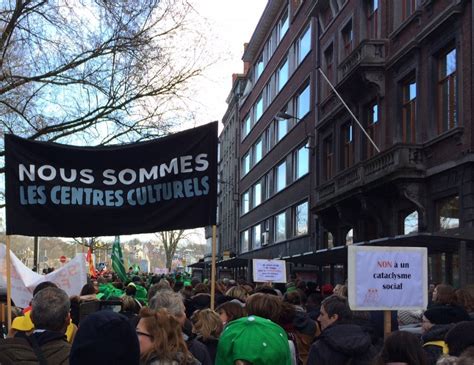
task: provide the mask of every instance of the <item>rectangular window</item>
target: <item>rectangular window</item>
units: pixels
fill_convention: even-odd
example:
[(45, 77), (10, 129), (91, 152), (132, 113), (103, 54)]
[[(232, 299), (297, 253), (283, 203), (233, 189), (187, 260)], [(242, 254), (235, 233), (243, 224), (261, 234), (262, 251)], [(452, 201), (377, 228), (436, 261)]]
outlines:
[(439, 57), (438, 74), (438, 132), (441, 133), (453, 128), (457, 127), (457, 85), (457, 78), (456, 73), (457, 69), (456, 54), (456, 49), (450, 49), (449, 51), (445, 52)]
[(241, 214), (243, 215), (249, 212), (250, 208), (250, 193), (251, 192), (247, 191), (246, 192), (242, 194), (241, 201)]
[(297, 122), (299, 119), (303, 119), (306, 114), (310, 111), (310, 88), (309, 83), (302, 92), (298, 95), (297, 100)]
[(288, 10), (285, 10), (285, 11), (281, 18), (279, 22), (279, 40), (280, 42), (288, 30), (289, 27), (289, 23)]
[[(368, 118), (367, 127), (367, 131), (371, 139), (378, 145), (379, 139), (379, 116), (378, 109), (379, 111), (378, 104), (374, 102), (368, 105), (367, 112), (367, 120)], [(367, 149), (367, 157), (369, 158), (375, 155), (376, 151), (372, 143), (368, 139), (366, 143)]]
[[(324, 52), (324, 59), (326, 67), (326, 75), (331, 82), (334, 82), (333, 58), (333, 46), (331, 43)], [(325, 96), (329, 95), (331, 89), (327, 82), (323, 81)]]
[(242, 126), (242, 139), (243, 139), (250, 133), (251, 127), (251, 118), (250, 113), (245, 119)]
[(332, 137), (329, 137), (324, 140), (323, 144), (324, 148), (324, 176), (326, 180), (328, 180), (332, 178), (333, 174), (333, 146)]
[(352, 21), (349, 21), (347, 25), (343, 28), (342, 33), (342, 38), (344, 50), (343, 49), (343, 54), (344, 56), (348, 56), (352, 51), (353, 47), (353, 36)]
[(295, 207), (295, 235), (297, 236), (304, 235), (308, 233), (308, 203), (307, 201)]
[(403, 127), (402, 125), (403, 141), (406, 143), (416, 143), (416, 132), (415, 128), (416, 118), (416, 83), (414, 80), (410, 80), (402, 85), (402, 119)]
[(271, 150), (274, 144), (274, 127), (275, 129), (274, 123), (270, 123), (270, 124), (266, 131), (266, 147), (265, 149), (267, 152)]
[(272, 191), (272, 171), (271, 171), (267, 173), (265, 177), (265, 199), (269, 199), (271, 197)]
[(369, 39), (372, 39), (379, 38), (378, 29), (378, 22), (379, 24), (378, 13), (379, 1), (377, 0), (368, 0), (368, 4), (367, 27), (367, 35)]
[(342, 149), (341, 158), (341, 168), (344, 169), (349, 167), (353, 165), (354, 161), (354, 153), (353, 132), (352, 123), (347, 123), (341, 127), (341, 145)]
[(249, 153), (248, 153), (243, 157), (242, 162), (242, 176), (244, 176), (250, 171), (251, 161), (251, 157)]
[(279, 165), (277, 166), (276, 171), (276, 192), (278, 192), (282, 190), (287, 186), (286, 171), (286, 161), (284, 161)]
[(248, 252), (249, 248), (249, 230), (244, 230), (246, 231), (241, 232), (241, 253)]
[(286, 214), (287, 213), (283, 212), (275, 216), (275, 242), (277, 242), (282, 241), (286, 239)]
[(295, 154), (296, 161), (295, 162), (295, 180), (300, 178), (305, 175), (309, 172), (309, 150), (308, 145), (305, 145), (297, 150)]
[(254, 164), (256, 164), (262, 159), (263, 155), (263, 140), (261, 137), (254, 146)]
[(439, 222), (439, 229), (442, 230), (451, 229), (460, 227), (460, 204), (459, 197), (460, 196), (456, 195), (451, 197), (445, 198), (437, 202), (437, 211)]
[(287, 58), (279, 69), (278, 72), (278, 91), (282, 91), (281, 90), (287, 82), (289, 77), (289, 65), (288, 58)]
[(264, 65), (263, 54), (261, 54), (257, 61), (255, 65), (255, 81), (259, 79), (260, 75), (262, 74), (264, 69)]
[(253, 249), (255, 249), (261, 248), (261, 224), (258, 224), (252, 228), (252, 237), (253, 245), (252, 243)]
[(277, 119), (277, 141), (280, 141), (288, 132), (288, 122), (290, 122), (286, 119)]
[(402, 21), (406, 19), (411, 15), (413, 14), (416, 8), (416, 0), (401, 0), (402, 12)]
[(309, 25), (303, 34), (299, 39), (298, 43), (297, 64), (300, 64), (304, 59), (311, 49), (311, 25)]
[(255, 124), (257, 123), (263, 114), (263, 98), (264, 97), (260, 96), (255, 105)]
[(261, 204), (262, 200), (262, 182), (260, 181), (253, 186), (253, 203), (252, 207), (256, 207)]

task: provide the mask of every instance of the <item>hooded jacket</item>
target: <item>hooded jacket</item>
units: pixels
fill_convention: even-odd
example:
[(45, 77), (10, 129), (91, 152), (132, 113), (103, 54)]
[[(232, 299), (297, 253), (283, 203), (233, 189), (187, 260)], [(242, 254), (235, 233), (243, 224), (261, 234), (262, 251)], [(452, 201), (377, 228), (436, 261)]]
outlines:
[(370, 336), (359, 326), (353, 324), (335, 323), (324, 330), (311, 347), (307, 364), (310, 365), (344, 365), (348, 364), (355, 365), (370, 365), (375, 355), (375, 351), (372, 345)]
[[(444, 341), (446, 335), (449, 330), (455, 326), (449, 324), (447, 325), (434, 325), (430, 330), (425, 333), (422, 337), (423, 344), (434, 341)], [(443, 355), (442, 347), (435, 345), (423, 345), (423, 348), (427, 356), (428, 364), (431, 365), (435, 365), (440, 356)]]
[[(67, 342), (64, 334), (58, 332), (48, 331), (44, 331), (44, 332), (32, 334), (39, 346), (44, 357), (49, 364), (62, 365), (69, 365), (69, 356), (71, 345)], [(32, 347), (25, 337), (20, 335), (15, 337), (2, 340), (0, 340), (0, 363), (5, 365), (12, 364), (35, 365), (39, 364), (39, 361)]]

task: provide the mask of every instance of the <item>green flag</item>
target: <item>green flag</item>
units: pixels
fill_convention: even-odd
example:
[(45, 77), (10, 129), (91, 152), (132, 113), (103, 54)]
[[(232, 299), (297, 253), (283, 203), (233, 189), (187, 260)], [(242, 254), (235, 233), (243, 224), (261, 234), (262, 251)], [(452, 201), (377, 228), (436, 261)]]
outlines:
[(113, 270), (114, 270), (123, 283), (126, 283), (127, 279), (126, 271), (124, 265), (122, 252), (120, 244), (120, 236), (116, 236), (113, 244), (111, 257)]

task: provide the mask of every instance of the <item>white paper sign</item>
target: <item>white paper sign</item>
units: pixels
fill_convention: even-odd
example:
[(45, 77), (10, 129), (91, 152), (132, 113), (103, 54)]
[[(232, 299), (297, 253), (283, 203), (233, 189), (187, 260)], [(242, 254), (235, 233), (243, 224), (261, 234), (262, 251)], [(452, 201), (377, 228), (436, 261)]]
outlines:
[(427, 249), (412, 247), (376, 247), (348, 246), (348, 277), (349, 303), (352, 310), (411, 310), (426, 309), (428, 302), (427, 261)]
[[(86, 267), (85, 254), (77, 254), (75, 258), (60, 268), (46, 275), (40, 275), (26, 267), (12, 252), (10, 252), (11, 264), (11, 272), (12, 298), (16, 306), (23, 308), (29, 306), (34, 288), (40, 283), (44, 281), (50, 281), (56, 284), (70, 296), (79, 295), (82, 288), (87, 282), (87, 271)], [(6, 287), (7, 280), (6, 273), (6, 246), (0, 243), (0, 287)]]
[(271, 260), (253, 259), (253, 281), (256, 282), (286, 283), (286, 262), (283, 260)]

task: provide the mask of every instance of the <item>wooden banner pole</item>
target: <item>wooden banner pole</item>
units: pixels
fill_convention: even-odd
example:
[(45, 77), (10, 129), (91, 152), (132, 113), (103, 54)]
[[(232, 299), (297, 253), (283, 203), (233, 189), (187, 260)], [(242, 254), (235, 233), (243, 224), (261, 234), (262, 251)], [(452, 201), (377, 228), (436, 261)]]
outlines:
[(10, 254), (11, 244), (10, 236), (6, 234), (6, 265), (7, 287), (7, 327), (10, 332), (11, 327), (12, 319), (11, 294), (11, 258)]
[(391, 333), (391, 311), (389, 310), (385, 310), (384, 313), (384, 337), (386, 340), (387, 336)]
[(211, 272), (211, 279), (210, 277), (211, 285), (211, 300), (210, 307), (213, 311), (215, 308), (215, 300), (216, 268), (216, 225), (212, 225), (212, 251)]

